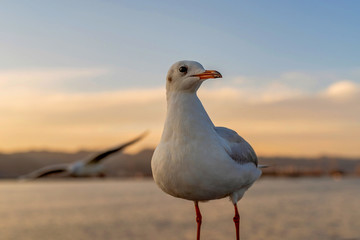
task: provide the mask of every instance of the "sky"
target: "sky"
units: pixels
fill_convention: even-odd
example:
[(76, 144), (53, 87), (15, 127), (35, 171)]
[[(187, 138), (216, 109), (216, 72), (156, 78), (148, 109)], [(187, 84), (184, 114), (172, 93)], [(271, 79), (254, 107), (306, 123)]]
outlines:
[(28, 1), (15, 1), (3, 1), (0, 10), (0, 152), (12, 152), (34, 150), (75, 151), (82, 149), (98, 150), (114, 146), (149, 130), (150, 134), (145, 139), (129, 150), (134, 152), (146, 147), (154, 147), (159, 142), (166, 114), (165, 79), (168, 68), (175, 62), (181, 60), (197, 60), (207, 69), (215, 69), (222, 73), (223, 79), (205, 81), (198, 94), (215, 125), (232, 128), (251, 143), (258, 155), (267, 156), (312, 156), (333, 155), (351, 157), (360, 157), (360, 30), (359, 1), (307, 1), (147, 1)]

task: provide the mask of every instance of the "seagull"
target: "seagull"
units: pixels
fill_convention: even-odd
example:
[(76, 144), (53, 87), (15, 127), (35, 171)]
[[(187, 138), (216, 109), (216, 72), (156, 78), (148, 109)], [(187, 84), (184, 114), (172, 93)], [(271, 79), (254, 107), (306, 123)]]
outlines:
[(104, 176), (103, 170), (103, 166), (100, 162), (110, 155), (120, 151), (142, 139), (148, 132), (144, 132), (144, 133), (134, 139), (114, 148), (109, 149), (87, 159), (77, 161), (73, 163), (69, 164), (57, 164), (49, 166), (44, 167), (34, 171), (19, 178), (22, 179), (34, 179), (41, 178), (47, 176), (51, 174), (62, 173), (67, 173), (73, 177), (81, 177), (100, 176)]
[(216, 127), (209, 117), (197, 95), (197, 91), (203, 82), (208, 79), (223, 78), (218, 71), (204, 69), (200, 63), (193, 61), (179, 61), (172, 65), (168, 72), (166, 82), (167, 114), (160, 142), (154, 152), (151, 162), (153, 177), (157, 185), (166, 193), (175, 197), (193, 201), (195, 206), (197, 229), (197, 240), (199, 240), (202, 217), (199, 207), (199, 201), (207, 201), (229, 197), (234, 206), (235, 212), (234, 220), (236, 232), (236, 240), (240, 239), (239, 233), (240, 217), (236, 203), (242, 198), (245, 192), (260, 176), (261, 172), (257, 157), (252, 147), (240, 136), (233, 130), (223, 127)]

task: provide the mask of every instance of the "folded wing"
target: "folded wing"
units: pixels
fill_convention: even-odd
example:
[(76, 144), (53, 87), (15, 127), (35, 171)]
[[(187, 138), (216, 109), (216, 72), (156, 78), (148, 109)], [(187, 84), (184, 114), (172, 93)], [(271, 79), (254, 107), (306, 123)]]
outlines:
[(215, 127), (215, 130), (219, 136), (224, 145), (225, 149), (233, 160), (237, 162), (242, 164), (251, 162), (258, 166), (258, 159), (255, 152), (249, 143), (246, 141), (234, 131), (230, 129), (223, 127)]

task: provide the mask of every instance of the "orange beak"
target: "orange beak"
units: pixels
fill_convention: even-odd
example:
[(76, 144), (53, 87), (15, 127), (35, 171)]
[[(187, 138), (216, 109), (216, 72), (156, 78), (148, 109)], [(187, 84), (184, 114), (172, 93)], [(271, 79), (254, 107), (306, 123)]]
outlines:
[(217, 78), (222, 78), (222, 76), (218, 71), (212, 70), (206, 70), (205, 72), (198, 74), (192, 75), (195, 77), (199, 77), (201, 79), (206, 80), (204, 79)]

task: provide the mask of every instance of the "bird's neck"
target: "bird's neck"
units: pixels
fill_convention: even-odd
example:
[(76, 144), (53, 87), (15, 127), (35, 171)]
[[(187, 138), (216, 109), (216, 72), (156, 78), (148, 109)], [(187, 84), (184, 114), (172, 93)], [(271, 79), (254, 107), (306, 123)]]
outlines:
[(167, 115), (163, 134), (163, 138), (167, 139), (171, 137), (175, 134), (183, 134), (189, 136), (191, 136), (197, 132), (213, 130), (214, 126), (211, 120), (205, 110), (201, 102), (197, 96), (195, 92), (171, 92), (167, 94)]

